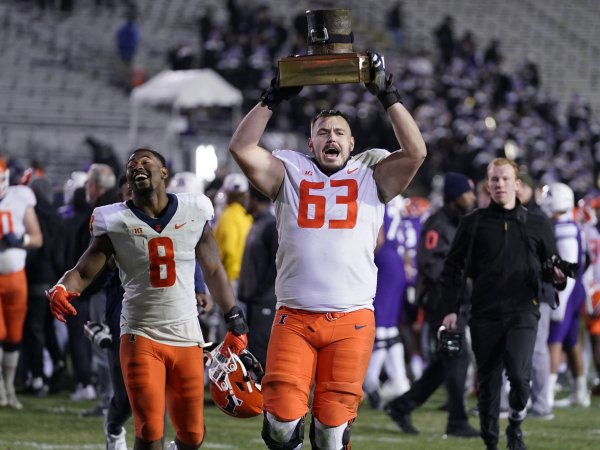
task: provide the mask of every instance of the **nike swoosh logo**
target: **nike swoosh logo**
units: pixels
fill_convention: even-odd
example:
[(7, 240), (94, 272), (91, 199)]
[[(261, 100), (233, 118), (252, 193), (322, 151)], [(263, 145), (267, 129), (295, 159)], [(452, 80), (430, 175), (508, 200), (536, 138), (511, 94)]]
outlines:
[(358, 169), (358, 167), (352, 169), (348, 169), (347, 171), (347, 174), (351, 174), (357, 171)]
[(355, 329), (358, 330), (363, 328), (367, 326), (368, 325), (359, 325), (355, 324)]
[(186, 225), (187, 222), (180, 224), (175, 224), (175, 229), (179, 229), (185, 225)]

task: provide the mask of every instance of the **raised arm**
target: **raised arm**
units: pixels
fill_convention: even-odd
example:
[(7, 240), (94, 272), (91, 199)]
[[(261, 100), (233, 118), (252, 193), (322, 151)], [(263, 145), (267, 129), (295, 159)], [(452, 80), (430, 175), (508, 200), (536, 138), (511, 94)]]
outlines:
[(278, 79), (274, 77), (269, 88), (261, 95), (261, 100), (242, 120), (232, 137), (229, 147), (231, 154), (244, 173), (255, 187), (273, 200), (276, 196), (283, 181), (284, 175), (284, 167), (282, 162), (259, 144), (268, 122), (273, 114), (272, 110), (283, 100), (287, 100), (301, 91), (302, 87), (292, 87), (280, 88)]
[(382, 199), (387, 202), (404, 191), (425, 159), (427, 152), (424, 140), (413, 118), (401, 102), (399, 93), (393, 83), (392, 75), (386, 76), (383, 57), (376, 53), (370, 53), (371, 65), (374, 71), (373, 81), (366, 84), (367, 89), (378, 98), (386, 110), (392, 124), (394, 132), (401, 149), (394, 152), (387, 158), (377, 165), (374, 175)]

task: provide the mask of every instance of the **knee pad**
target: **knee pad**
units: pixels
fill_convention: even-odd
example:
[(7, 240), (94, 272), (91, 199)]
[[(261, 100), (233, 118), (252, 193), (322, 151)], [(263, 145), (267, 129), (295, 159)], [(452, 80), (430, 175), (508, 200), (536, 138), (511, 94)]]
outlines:
[[(295, 426), (290, 434), (290, 430), (293, 424), (289, 422), (281, 422), (277, 420), (270, 414), (265, 411), (264, 415), (263, 426), (261, 435), (269, 450), (299, 450), (302, 446), (304, 435), (304, 418), (297, 419)], [(285, 435), (290, 435), (287, 439), (283, 440)], [(280, 437), (279, 439), (272, 436), (274, 435)]]
[(334, 427), (328, 427), (320, 422), (319, 420), (313, 417), (311, 422), (309, 435), (311, 444), (313, 450), (350, 450), (350, 437), (353, 420), (351, 420), (347, 423)]

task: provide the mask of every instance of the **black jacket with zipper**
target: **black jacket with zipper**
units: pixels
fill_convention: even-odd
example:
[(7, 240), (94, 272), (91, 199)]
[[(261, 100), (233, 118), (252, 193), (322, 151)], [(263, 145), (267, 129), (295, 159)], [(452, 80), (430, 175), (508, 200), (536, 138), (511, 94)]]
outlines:
[(530, 212), (518, 202), (513, 209), (507, 210), (492, 201), (489, 207), (476, 210), (461, 219), (449, 253), (445, 261), (442, 276), (442, 285), (445, 313), (457, 312), (463, 295), (464, 273), (473, 280), (473, 288), (470, 302), (472, 318), (488, 317), (497, 318), (503, 315), (538, 309), (539, 285), (543, 278), (541, 269), (544, 261), (557, 252), (553, 231), (546, 219)]

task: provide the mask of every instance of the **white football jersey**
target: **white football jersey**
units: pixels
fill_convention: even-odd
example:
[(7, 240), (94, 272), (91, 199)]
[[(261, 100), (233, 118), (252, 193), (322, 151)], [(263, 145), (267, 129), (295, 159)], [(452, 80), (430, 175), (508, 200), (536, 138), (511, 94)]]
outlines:
[[(34, 193), (28, 186), (16, 185), (14, 186), (9, 186), (7, 193), (0, 201), (0, 240), (5, 234), (14, 233), (17, 237), (21, 237), (26, 232), (24, 222), (25, 213), (27, 209), (36, 205), (36, 199)], [(0, 251), (0, 274), (8, 274), (16, 272), (24, 268), (26, 259), (26, 250), (21, 248), (7, 248)]]
[(276, 261), (277, 267), (276, 289), (277, 307), (285, 306), (311, 311), (351, 311), (371, 307), (376, 288), (377, 270), (374, 261), (374, 253), (378, 232), (383, 222), (384, 206), (379, 197), (373, 174), (374, 166), (390, 154), (387, 150), (374, 149), (363, 153), (350, 159), (345, 168), (329, 176), (322, 173), (311, 157), (289, 150), (274, 151), (273, 155), (282, 160), (286, 169), (283, 185), (275, 201), (279, 244)]
[(155, 219), (148, 217), (131, 202), (114, 204), (95, 208), (92, 219), (92, 231), (94, 236), (108, 235), (113, 245), (122, 284), (125, 291), (121, 320), (121, 334), (138, 334), (162, 343), (184, 346), (204, 343), (198, 319), (194, 286), (195, 248), (201, 237), (206, 223), (213, 217), (213, 208), (209, 199), (202, 194), (196, 193), (169, 194), (169, 204), (161, 218)]

